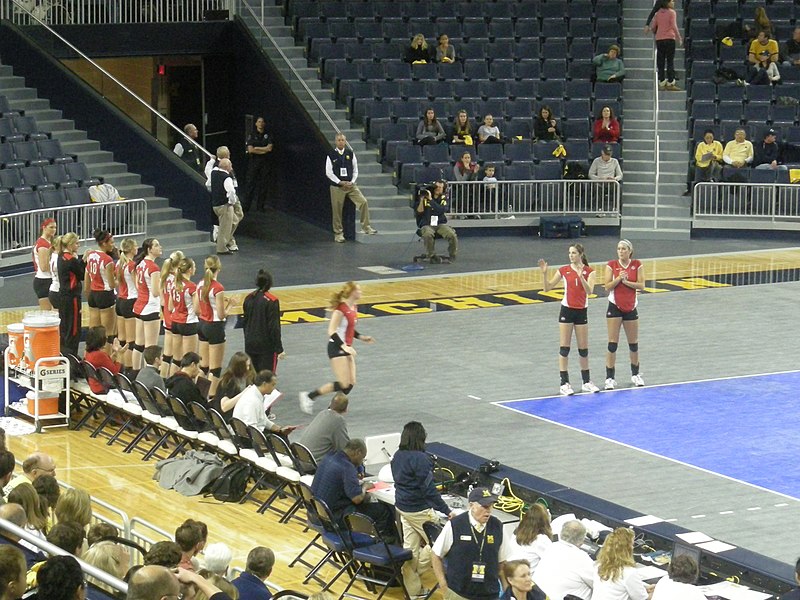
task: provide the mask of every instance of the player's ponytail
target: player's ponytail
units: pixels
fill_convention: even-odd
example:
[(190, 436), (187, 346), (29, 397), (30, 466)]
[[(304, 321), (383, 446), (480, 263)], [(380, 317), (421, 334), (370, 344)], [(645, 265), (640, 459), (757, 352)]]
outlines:
[(574, 244), (573, 246), (580, 255), (583, 263), (586, 266), (590, 265), (588, 259), (586, 255), (584, 246), (581, 244)]

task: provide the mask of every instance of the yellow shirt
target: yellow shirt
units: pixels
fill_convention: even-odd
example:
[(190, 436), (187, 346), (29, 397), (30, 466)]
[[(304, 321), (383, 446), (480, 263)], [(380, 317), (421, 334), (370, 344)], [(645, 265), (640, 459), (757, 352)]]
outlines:
[(731, 163), (739, 161), (747, 163), (752, 161), (754, 154), (752, 143), (748, 140), (746, 140), (740, 144), (733, 140), (732, 140), (726, 144), (723, 155), (729, 158)]
[(775, 55), (779, 55), (779, 48), (776, 40), (770, 39), (765, 46), (760, 43), (757, 38), (751, 42), (749, 49), (749, 54), (755, 55), (756, 59), (760, 59), (760, 53), (764, 51), (769, 51), (771, 59)]
[(710, 145), (702, 141), (698, 143), (695, 154), (696, 166), (701, 168), (705, 168), (709, 166), (712, 160), (704, 160), (703, 156), (708, 153), (713, 154), (713, 160), (718, 162), (722, 161), (723, 152), (723, 148), (721, 144), (718, 140), (714, 140)]

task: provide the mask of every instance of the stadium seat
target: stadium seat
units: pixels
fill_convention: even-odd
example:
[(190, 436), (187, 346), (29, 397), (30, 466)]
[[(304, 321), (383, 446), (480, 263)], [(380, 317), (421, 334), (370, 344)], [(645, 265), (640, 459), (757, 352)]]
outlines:
[[(742, 118), (742, 106), (741, 102), (720, 102), (717, 108), (717, 119), (721, 124), (734, 123), (739, 123)], [(764, 119), (766, 122), (766, 114)]]
[(532, 102), (528, 99), (517, 99), (515, 100), (507, 100), (504, 104), (504, 109), (506, 117), (513, 119), (516, 118), (530, 118), (533, 112)]
[(537, 96), (539, 99), (550, 98), (561, 98), (565, 97), (566, 83), (564, 80), (549, 79), (538, 84)]
[(692, 121), (715, 121), (716, 119), (717, 108), (715, 103), (703, 101), (694, 101), (691, 106), (690, 119)]
[[(387, 80), (407, 80), (412, 78), (411, 73), (411, 66), (407, 63), (396, 61), (390, 61), (385, 63), (385, 75)], [(418, 65), (422, 67), (427, 65)]]
[(71, 187), (77, 187), (79, 183), (70, 179), (69, 175), (66, 170), (65, 165), (56, 163), (58, 164), (46, 165), (44, 168), (44, 172), (48, 183), (54, 184), (63, 189)]
[(24, 134), (17, 133), (13, 126), (13, 122), (11, 117), (2, 117), (0, 120), (0, 142), (20, 142), (25, 140)]
[(541, 162), (534, 167), (534, 178), (537, 180), (562, 180), (563, 168), (561, 162), (556, 160), (548, 160)]
[(741, 103), (744, 97), (745, 92), (743, 87), (741, 87), (733, 83), (717, 85), (717, 97), (720, 102), (737, 102)]
[(37, 191), (27, 189), (23, 190), (15, 191), (13, 195), (18, 208), (20, 212), (24, 212), (28, 211), (37, 210), (42, 208), (40, 197)]
[(64, 164), (71, 181), (79, 181), (81, 187), (90, 187), (102, 183), (102, 178), (93, 177), (89, 173), (85, 163), (79, 162)]
[(67, 206), (68, 202), (66, 197), (65, 190), (60, 188), (58, 189), (51, 189), (39, 190), (41, 200), (44, 208), (58, 208)]
[(550, 141), (551, 142), (537, 142), (533, 144), (534, 156), (536, 160), (540, 162), (545, 161), (552, 161), (557, 159), (553, 155), (553, 153), (559, 145), (559, 143)]
[(513, 138), (521, 137), (524, 140), (528, 140), (532, 138), (531, 124), (529, 119), (514, 119), (505, 124), (505, 132), (506, 137)]
[(569, 58), (573, 61), (579, 60), (580, 61), (591, 61), (595, 55), (594, 46), (590, 41), (576, 40), (569, 46)]
[(7, 117), (12, 117), (21, 114), (21, 112), (13, 109), (12, 108), (9, 103), (7, 96), (3, 95), (0, 95), (0, 116)]
[(412, 78), (416, 80), (438, 80), (438, 76), (437, 65), (433, 63), (423, 64), (411, 65)]
[(527, 181), (533, 179), (533, 165), (529, 162), (517, 162), (510, 165), (505, 165), (503, 176), (505, 180), (512, 181)]
[(42, 166), (50, 163), (50, 161), (41, 157), (35, 141), (25, 141), (23, 142), (17, 142), (12, 144), (14, 154), (17, 160), (24, 161), (29, 166)]
[(19, 170), (24, 185), (40, 191), (45, 190), (51, 190), (56, 188), (55, 183), (48, 183), (43, 170), (41, 166), (27, 166), (29, 167), (24, 167)]
[(12, 143), (0, 143), (0, 167), (5, 169), (10, 168), (17, 168), (25, 166), (25, 161), (17, 160), (14, 156), (13, 147)]
[(722, 175), (723, 181), (727, 182), (746, 183), (750, 181), (750, 177), (751, 169), (747, 168), (737, 168), (726, 165), (723, 169), (723, 173)]
[(17, 133), (24, 135), (26, 139), (34, 141), (41, 140), (49, 139), (49, 134), (46, 133), (39, 130), (35, 117), (18, 115), (12, 117), (13, 125)]
[(464, 63), (464, 78), (471, 81), (483, 79), (489, 79), (488, 64), (484, 61), (473, 60)]
[(563, 107), (563, 112), (562, 117), (567, 120), (581, 120), (585, 121), (591, 114), (590, 102), (588, 98), (584, 99), (574, 99), (564, 102)]
[(797, 120), (797, 107), (789, 105), (776, 105), (778, 104), (770, 106), (769, 121), (774, 125), (781, 125), (779, 126), (793, 125)]
[(523, 142), (504, 144), (504, 156), (506, 161), (510, 163), (521, 162), (530, 162), (533, 157), (530, 141), (525, 141)]
[(535, 80), (539, 80), (541, 75), (541, 68), (539, 60), (523, 60), (516, 63), (515, 72), (516, 79), (521, 83), (531, 83)]
[(490, 65), (490, 78), (493, 80), (515, 80), (515, 64), (513, 60), (509, 59), (493, 59)]
[(12, 214), (18, 212), (18, 208), (15, 202), (12, 194), (7, 190), (0, 190), (0, 214)]
[(610, 146), (612, 150), (612, 156), (619, 160), (622, 155), (622, 148), (620, 144), (615, 144), (593, 143), (591, 147), (591, 159), (599, 157), (602, 151), (606, 146)]
[(768, 121), (769, 117), (770, 102), (757, 102), (753, 101), (746, 104), (745, 103), (742, 117), (744, 122), (749, 123), (751, 122), (764, 124)]
[(500, 144), (482, 144), (478, 146), (477, 153), (478, 161), (482, 163), (484, 162), (497, 163), (503, 162), (503, 146)]
[(594, 67), (590, 62), (574, 60), (568, 63), (567, 76), (570, 80), (585, 81), (590, 81), (594, 73)]
[(440, 79), (453, 81), (456, 80), (463, 80), (463, 67), (462, 63), (457, 61), (453, 63), (442, 63), (438, 64), (438, 75)]
[(423, 161), (426, 165), (432, 163), (442, 163), (450, 161), (449, 147), (444, 144), (431, 144), (423, 147), (422, 153)]
[(565, 92), (567, 99), (577, 99), (584, 98), (589, 99), (592, 95), (592, 84), (588, 81), (579, 81), (573, 80), (567, 82)]
[[(757, 85), (751, 85), (746, 88), (747, 102), (771, 102), (773, 98), (773, 86), (767, 85), (763, 86)], [(777, 93), (780, 95), (779, 89)]]
[(617, 101), (621, 99), (622, 91), (622, 85), (618, 83), (597, 82), (594, 87), (594, 97), (596, 101)]
[(6, 190), (11, 191), (25, 189), (30, 189), (29, 187), (25, 186), (20, 169), (20, 168), (7, 168), (0, 170), (0, 187)]
[[(65, 191), (70, 207), (71, 206), (87, 205), (92, 203), (90, 194), (87, 187), (80, 187), (67, 189)], [(76, 164), (83, 164), (81, 163), (73, 163)]]
[(576, 160), (584, 162), (588, 160), (589, 156), (589, 147), (586, 142), (579, 140), (572, 141), (567, 141), (563, 143), (566, 151), (566, 160)]
[(777, 182), (777, 171), (770, 169), (752, 169), (750, 176), (750, 182), (756, 184), (773, 184)]
[(562, 135), (568, 140), (585, 140), (589, 138), (591, 130), (588, 123), (588, 119), (582, 120), (568, 120), (562, 124)]
[[(514, 26), (513, 22), (509, 19), (494, 18), (489, 25), (489, 36), (492, 41), (504, 39), (507, 40), (511, 40), (515, 37)], [(483, 3), (485, 7), (488, 6), (506, 6), (501, 3), (490, 3)]]
[(713, 82), (705, 82), (697, 81), (692, 84), (691, 89), (690, 97), (692, 101), (705, 101), (712, 102), (716, 99), (717, 87)]

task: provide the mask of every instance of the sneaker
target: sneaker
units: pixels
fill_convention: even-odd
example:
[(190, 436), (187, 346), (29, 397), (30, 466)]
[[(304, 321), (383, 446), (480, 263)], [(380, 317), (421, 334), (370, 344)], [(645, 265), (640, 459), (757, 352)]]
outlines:
[(680, 89), (674, 81), (668, 83), (665, 89), (669, 91), (680, 91)]
[(363, 233), (364, 233), (368, 235), (373, 235), (378, 233), (378, 231), (370, 226), (367, 226), (362, 229)]
[(587, 382), (582, 384), (581, 389), (582, 392), (586, 392), (593, 393), (599, 392), (600, 390), (593, 382), (589, 381)]
[(642, 374), (635, 374), (637, 375), (632, 375), (631, 380), (632, 383), (637, 387), (643, 387), (645, 384), (641, 375)]
[(560, 394), (563, 396), (567, 396), (572, 395), (575, 393), (572, 387), (569, 382), (566, 383), (560, 386)]
[(238, 252), (239, 250), (238, 246), (234, 244), (227, 247), (231, 252)]
[(345, 238), (343, 234), (339, 233), (341, 234), (335, 234), (334, 241), (337, 243), (343, 243), (345, 242)]
[(308, 392), (299, 392), (299, 400), (301, 411), (307, 414), (313, 414), (314, 400), (311, 399)]
[(213, 226), (212, 235), (212, 242), (216, 242), (218, 237), (219, 227), (219, 225), (215, 225)]
[(604, 389), (607, 390), (614, 390), (617, 384), (616, 383), (615, 379), (611, 378), (607, 378), (605, 381)]
[(658, 85), (659, 89), (664, 90), (665, 90), (667, 85), (667, 81), (665, 79), (664, 81), (660, 81)]
[(423, 600), (429, 596), (431, 592), (431, 590), (423, 588), (416, 594), (411, 594), (410, 597), (414, 600)]

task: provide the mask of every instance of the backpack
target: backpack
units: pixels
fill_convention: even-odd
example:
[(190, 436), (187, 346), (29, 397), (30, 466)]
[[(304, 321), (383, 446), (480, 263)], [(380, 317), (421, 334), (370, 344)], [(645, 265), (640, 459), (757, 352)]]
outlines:
[(576, 161), (570, 161), (566, 163), (563, 173), (562, 179), (569, 180), (584, 180), (588, 178), (588, 173), (586, 167), (583, 163)]
[(734, 70), (730, 68), (725, 67), (721, 67), (717, 69), (713, 78), (714, 82), (718, 84), (730, 81), (736, 81), (741, 78), (739, 74)]
[(206, 496), (211, 495), (217, 500), (223, 502), (239, 502), (245, 494), (247, 485), (252, 473), (252, 467), (244, 462), (235, 462), (225, 466), (218, 479), (214, 482)]

